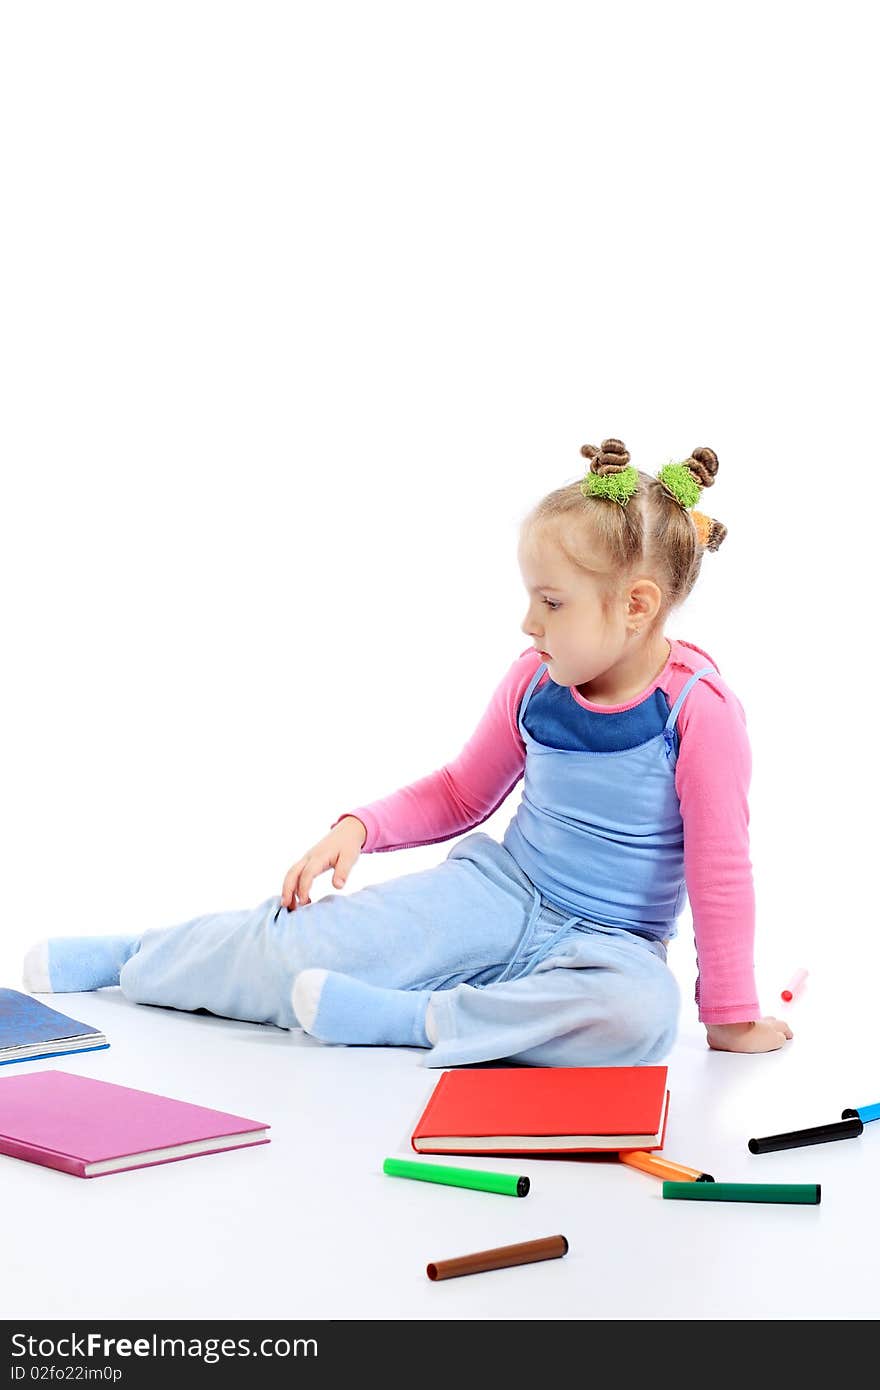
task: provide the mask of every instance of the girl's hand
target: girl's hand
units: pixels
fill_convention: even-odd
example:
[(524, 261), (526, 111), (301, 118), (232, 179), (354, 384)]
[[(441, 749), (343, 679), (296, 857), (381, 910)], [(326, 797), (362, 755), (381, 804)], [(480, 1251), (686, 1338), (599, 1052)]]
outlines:
[(793, 1037), (792, 1031), (785, 1021), (772, 1016), (768, 1016), (755, 1021), (726, 1024), (711, 1024), (706, 1026), (708, 1044), (711, 1049), (738, 1052), (756, 1053), (777, 1050)]
[(297, 896), (302, 905), (310, 904), (309, 891), (315, 877), (330, 867), (335, 867), (333, 887), (342, 888), (351, 868), (359, 856), (367, 835), (366, 827), (357, 817), (345, 816), (332, 830), (289, 869), (284, 880), (280, 903), (290, 911), (295, 910)]

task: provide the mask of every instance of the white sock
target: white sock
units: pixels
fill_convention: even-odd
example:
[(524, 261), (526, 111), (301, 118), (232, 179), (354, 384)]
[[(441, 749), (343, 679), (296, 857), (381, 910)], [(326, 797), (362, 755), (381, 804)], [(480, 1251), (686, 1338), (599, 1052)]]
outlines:
[(429, 999), (426, 1010), (424, 1021), (425, 1032), (429, 1041), (432, 1045), (437, 1043), (437, 1026), (433, 1014), (433, 1000)]
[(430, 996), (428, 991), (412, 991), (375, 986), (340, 972), (312, 968), (299, 972), (291, 992), (292, 1007), (305, 1031), (328, 1043), (381, 1045), (428, 1046), (429, 1042), (424, 1026), (424, 1016)]
[(52, 988), (49, 977), (48, 956), (48, 940), (43, 940), (32, 947), (26, 954), (23, 967), (23, 981), (24, 989), (30, 993), (52, 993)]
[(316, 1016), (324, 983), (328, 971), (314, 968), (301, 971), (295, 980), (291, 997), (293, 1008), (300, 1025), (305, 1032), (310, 1032)]

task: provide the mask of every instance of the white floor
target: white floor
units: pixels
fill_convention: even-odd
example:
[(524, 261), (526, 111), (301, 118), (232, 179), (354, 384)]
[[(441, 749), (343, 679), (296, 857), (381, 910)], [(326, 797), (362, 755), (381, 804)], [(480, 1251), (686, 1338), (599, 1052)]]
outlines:
[[(838, 1119), (842, 1108), (880, 1102), (880, 1074), (870, 979), (842, 993), (827, 975), (785, 1011), (797, 1036), (783, 1051), (762, 1057), (711, 1053), (685, 994), (681, 1036), (668, 1062), (671, 1105), (665, 1155), (723, 1180), (822, 1182), (822, 1205), (811, 1207), (663, 1201), (659, 1181), (608, 1160), (497, 1159), (492, 1169), (529, 1174), (532, 1190), (524, 1200), (390, 1178), (381, 1172), (386, 1155), (412, 1156), (408, 1137), (440, 1074), (420, 1066), (418, 1050), (326, 1047), (303, 1034), (129, 1004), (118, 990), (44, 998), (67, 1012), (104, 1029), (113, 1045), (105, 1052), (4, 1068), (0, 1075), (54, 1066), (254, 1117), (271, 1125), (271, 1144), (87, 1181), (1, 1156), (4, 1252), (0, 1290), (4, 1318), (313, 1318), (814, 1319), (876, 1318), (880, 1312), (880, 1122), (867, 1126), (861, 1138), (756, 1157), (747, 1152), (748, 1137)], [(563, 1259), (435, 1283), (426, 1278), (427, 1262), (561, 1232), (570, 1242)]]

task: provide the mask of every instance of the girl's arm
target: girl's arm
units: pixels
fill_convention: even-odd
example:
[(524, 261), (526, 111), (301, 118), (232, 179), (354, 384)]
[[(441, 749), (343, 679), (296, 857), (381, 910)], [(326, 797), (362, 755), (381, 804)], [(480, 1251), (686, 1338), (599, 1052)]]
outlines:
[(684, 704), (679, 720), (680, 750), (675, 774), (684, 828), (684, 862), (687, 891), (693, 918), (698, 968), (695, 996), (701, 1021), (707, 1025), (748, 1025), (761, 1018), (754, 969), (755, 895), (749, 849), (749, 791), (752, 762), (744, 710), (738, 699), (719, 677), (712, 676), (699, 681)]
[(343, 812), (362, 820), (367, 832), (362, 852), (388, 851), (447, 840), (486, 821), (506, 798), (524, 773), (525, 748), (517, 727), (517, 714), (522, 696), (539, 662), (538, 654), (530, 647), (514, 661), (493, 695), (471, 738), (457, 757), (439, 769), (377, 801)]

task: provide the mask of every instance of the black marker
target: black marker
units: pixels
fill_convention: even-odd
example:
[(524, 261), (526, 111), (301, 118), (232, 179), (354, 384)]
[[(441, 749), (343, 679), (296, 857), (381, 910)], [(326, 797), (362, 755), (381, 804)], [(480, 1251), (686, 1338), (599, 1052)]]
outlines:
[(757, 1154), (860, 1136), (864, 1127), (861, 1117), (856, 1116), (823, 1125), (749, 1140), (748, 1147), (751, 1153)]

